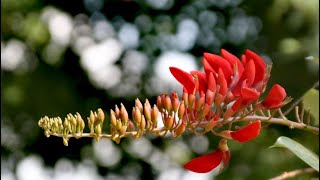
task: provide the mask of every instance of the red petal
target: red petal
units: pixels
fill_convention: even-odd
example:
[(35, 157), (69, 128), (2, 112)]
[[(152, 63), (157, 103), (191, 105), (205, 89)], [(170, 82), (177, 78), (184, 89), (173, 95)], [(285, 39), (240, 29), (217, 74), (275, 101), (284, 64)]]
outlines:
[(217, 151), (201, 156), (193, 159), (184, 165), (184, 168), (197, 173), (205, 173), (209, 172), (219, 165), (222, 161), (223, 157), (223, 154), (221, 150), (217, 150)]
[(241, 59), (243, 66), (246, 66), (247, 60), (245, 55), (243, 55), (245, 54), (241, 55)]
[(254, 84), (263, 80), (265, 76), (266, 68), (266, 64), (262, 58), (260, 56), (253, 52), (247, 49), (245, 52), (246, 57), (249, 62), (252, 59), (254, 61), (256, 72), (255, 78), (253, 84)]
[(245, 88), (247, 87), (241, 89), (241, 95), (243, 102), (244, 105), (246, 105), (250, 104), (255, 101), (259, 98), (260, 94), (257, 90), (250, 88)]
[(170, 71), (175, 78), (183, 85), (189, 94), (192, 94), (194, 90), (195, 86), (195, 85), (192, 75), (182, 70), (175, 67), (169, 67)]
[(210, 74), (211, 71), (215, 77), (216, 73), (213, 68), (212, 68), (208, 62), (204, 57), (203, 59), (203, 63), (202, 61), (204, 69), (207, 76)]
[(273, 85), (269, 92), (267, 96), (262, 103), (263, 106), (268, 109), (273, 108), (279, 105), (285, 98), (287, 94), (284, 88), (277, 84), (276, 84), (274, 85)]
[(244, 81), (246, 80), (246, 85), (247, 87), (251, 87), (255, 77), (255, 66), (253, 61), (251, 60), (246, 64), (245, 69), (240, 78), (240, 79), (237, 84), (233, 89), (232, 91), (237, 98), (240, 94), (240, 91)]
[(218, 74), (217, 85), (220, 85), (220, 88), (219, 93), (224, 96), (227, 92), (228, 88), (227, 86), (227, 82), (224, 76), (223, 72), (219, 67)]
[(239, 97), (231, 107), (233, 111), (235, 111), (239, 109), (241, 107), (242, 103), (242, 99), (240, 96), (240, 99)]
[(226, 79), (228, 83), (231, 81), (231, 77), (233, 73), (233, 71), (229, 62), (225, 59), (217, 55), (209, 53), (204, 53), (204, 56), (205, 58), (213, 69), (217, 72), (220, 67), (222, 69)]
[(231, 132), (231, 137), (235, 140), (239, 142), (246, 142), (255, 138), (259, 135), (261, 127), (261, 123), (260, 120), (258, 120), (246, 126), (239, 130)]
[(208, 89), (212, 91), (213, 92), (215, 92), (216, 88), (216, 82), (214, 77), (212, 73), (210, 73), (208, 77)]
[(236, 63), (238, 67), (239, 76), (241, 76), (242, 72), (243, 74), (244, 68), (240, 60), (235, 56), (227, 51), (223, 49), (221, 49), (221, 53), (223, 58), (224, 58), (230, 63), (232, 68), (235, 66)]

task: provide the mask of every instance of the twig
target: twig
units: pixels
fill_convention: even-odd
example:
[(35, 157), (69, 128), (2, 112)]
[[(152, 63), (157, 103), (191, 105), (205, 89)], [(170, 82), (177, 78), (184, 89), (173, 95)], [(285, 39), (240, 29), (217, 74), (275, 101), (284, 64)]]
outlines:
[(284, 172), (284, 173), (276, 177), (269, 179), (272, 180), (281, 180), (289, 178), (294, 177), (301, 174), (311, 173), (315, 172), (315, 169), (311, 168), (307, 168), (303, 169), (299, 169), (288, 172)]
[[(284, 113), (284, 115), (287, 115), (294, 107), (295, 109), (295, 105), (296, 107), (303, 99), (304, 95), (303, 95), (299, 98), (293, 103), (291, 105)], [(311, 88), (314, 88), (318, 86), (319, 85), (319, 81), (316, 82), (316, 84), (315, 82)]]
[(295, 108), (295, 112), (296, 118), (298, 122), (298, 123), (302, 123), (301, 122), (299, 115), (299, 108), (297, 105)]

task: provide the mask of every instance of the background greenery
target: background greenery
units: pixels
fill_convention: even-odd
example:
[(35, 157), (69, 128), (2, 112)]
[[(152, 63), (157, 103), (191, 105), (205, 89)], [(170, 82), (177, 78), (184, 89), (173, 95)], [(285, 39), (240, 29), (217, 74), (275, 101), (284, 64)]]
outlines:
[[(79, 112), (83, 117), (100, 107), (107, 112), (117, 104), (124, 103), (130, 110), (135, 98), (148, 99), (153, 103), (157, 95), (178, 89), (175, 84), (164, 82), (154, 74), (168, 70), (159, 68), (160, 57), (174, 61), (179, 58), (188, 60), (200, 69), (202, 52), (218, 53), (221, 47), (239, 56), (247, 47), (263, 56), (267, 63), (273, 63), (272, 75), (269, 84), (278, 83), (285, 87), (289, 96), (298, 99), (318, 81), (319, 66), (318, 62), (319, 46), (319, 1), (315, 0), (265, 0), (261, 1), (245, 0), (191, 0), (185, 1), (163, 0), (85, 0), (81, 1), (45, 0), (1, 0), (1, 178), (7, 179), (183, 179), (268, 179), (284, 172), (308, 166), (286, 149), (268, 149), (279, 136), (287, 136), (301, 143), (314, 152), (319, 155), (319, 137), (303, 131), (275, 125), (263, 130), (258, 138), (248, 143), (243, 144), (229, 142), (232, 156), (229, 167), (216, 177), (211, 174), (197, 175), (181, 170), (182, 164), (195, 157), (215, 149), (219, 139), (209, 134), (203, 137), (187, 134), (177, 139), (148, 136), (140, 140), (126, 139), (118, 146), (109, 141), (96, 143), (90, 139), (70, 140), (69, 147), (63, 146), (62, 139), (53, 137), (46, 138), (36, 122), (45, 115), (63, 117), (68, 113)], [(319, 106), (318, 87), (306, 99), (306, 107)], [(104, 61), (104, 57), (110, 61), (90, 68), (90, 62)], [(319, 117), (316, 111), (311, 123), (318, 126)], [(176, 56), (168, 56), (168, 52), (172, 53)], [(309, 179), (310, 175), (301, 178)]]

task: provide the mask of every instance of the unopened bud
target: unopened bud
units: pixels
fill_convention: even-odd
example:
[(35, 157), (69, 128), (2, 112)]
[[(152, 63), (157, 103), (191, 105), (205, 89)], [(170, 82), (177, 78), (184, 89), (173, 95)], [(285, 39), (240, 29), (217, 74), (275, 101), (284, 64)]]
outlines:
[(208, 89), (206, 93), (206, 99), (205, 97), (206, 101), (206, 104), (211, 105), (212, 105), (213, 100), (214, 98), (215, 92), (212, 92), (212, 91)]
[(151, 112), (151, 118), (154, 128), (155, 126), (156, 124), (157, 126), (157, 120), (159, 112), (157, 107), (155, 104)]
[(183, 100), (180, 104), (178, 111), (178, 115), (179, 119), (182, 119), (184, 115), (185, 111), (185, 105)]
[(196, 110), (199, 111), (200, 111), (200, 110), (204, 104), (205, 102), (205, 97), (203, 96), (201, 97), (198, 99), (197, 98), (196, 105)]
[(188, 97), (188, 106), (189, 108), (193, 108), (194, 106), (195, 99), (195, 95), (191, 94), (189, 94)]
[(184, 100), (185, 106), (188, 106), (188, 93), (184, 92), (183, 91), (182, 98), (183, 102)]
[(97, 120), (98, 119), (100, 123), (103, 123), (105, 118), (105, 116), (103, 111), (100, 107), (98, 110), (97, 118), (98, 116)]
[(211, 110), (211, 106), (207, 104), (205, 104), (202, 108), (200, 112), (200, 115), (202, 118), (206, 116), (209, 112)]
[(137, 124), (140, 124), (141, 120), (141, 117), (142, 115), (139, 109), (135, 107), (133, 109), (134, 115), (133, 113), (133, 118)]
[(179, 125), (175, 131), (175, 137), (178, 137), (179, 136), (185, 131), (186, 127), (186, 123), (183, 119), (180, 125)]
[(111, 109), (110, 112), (110, 121), (113, 126), (116, 127), (117, 123), (117, 119), (114, 111)]
[(144, 105), (144, 115), (147, 121), (151, 121), (151, 114), (152, 110), (150, 105), (148, 101), (147, 99)]
[(72, 126), (76, 126), (77, 125), (77, 121), (75, 117), (74, 116), (70, 114), (70, 116), (69, 116)]
[(122, 123), (125, 125), (127, 124), (128, 120), (128, 114), (123, 104), (121, 102), (121, 107), (120, 111)]
[(116, 104), (115, 107), (115, 111), (116, 119), (119, 119), (120, 117), (120, 110)]
[(170, 117), (165, 118), (165, 120), (164, 124), (167, 129), (171, 129), (173, 125), (174, 121), (174, 118), (172, 116), (168, 116)]
[(227, 103), (231, 102), (235, 100), (235, 98), (232, 92), (230, 91), (228, 91), (225, 98), (225, 103)]
[(128, 122), (128, 130), (130, 131), (134, 131), (135, 129), (133, 122), (130, 120)]
[(125, 134), (125, 133), (127, 129), (127, 126), (125, 125), (120, 128), (122, 129), (119, 129), (120, 136), (121, 135)]
[(220, 150), (224, 152), (229, 151), (228, 145), (227, 144), (227, 140), (226, 139), (222, 139), (219, 143), (219, 144), (218, 146)]
[(140, 126), (139, 126), (141, 131), (145, 129), (146, 123), (146, 121), (143, 115), (142, 117), (141, 115), (141, 119)]
[(94, 114), (91, 110), (90, 113), (90, 115), (88, 120), (89, 122), (89, 124), (94, 124), (95, 118)]
[(176, 92), (172, 92), (172, 97), (171, 98), (173, 111), (176, 112), (177, 112), (178, 108), (179, 108), (179, 104), (180, 104), (179, 98)]
[(116, 130), (120, 130), (122, 128), (122, 124), (121, 121), (117, 121), (116, 126)]
[(99, 123), (97, 126), (96, 124), (95, 130), (96, 136), (99, 137), (100, 137), (102, 130), (101, 126), (100, 125)]
[(139, 99), (137, 98), (135, 101), (135, 107), (139, 109), (138, 110), (142, 113), (143, 111), (143, 106)]
[(165, 97), (164, 104), (164, 108), (169, 112), (171, 112), (172, 107), (172, 103), (170, 98), (167, 94)]
[(159, 110), (162, 111), (163, 107), (162, 106), (162, 101), (160, 96), (157, 96), (157, 100), (156, 103)]

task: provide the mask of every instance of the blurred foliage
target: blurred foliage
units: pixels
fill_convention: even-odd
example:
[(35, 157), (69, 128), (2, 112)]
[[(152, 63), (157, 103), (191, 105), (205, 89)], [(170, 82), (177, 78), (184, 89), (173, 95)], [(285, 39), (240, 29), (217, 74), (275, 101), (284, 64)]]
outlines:
[[(218, 53), (221, 47), (239, 56), (247, 47), (263, 56), (268, 63), (274, 63), (269, 87), (275, 83), (281, 84), (287, 90), (287, 94), (297, 99), (304, 95), (318, 79), (319, 64), (306, 58), (310, 56), (318, 58), (319, 50), (319, 1), (315, 0), (271, 0), (256, 1), (252, 0), (236, 0), (230, 1), (208, 0), (199, 1), (195, 0), (183, 1), (165, 0), (161, 1), (151, 0), (85, 0), (81, 1), (45, 0), (2, 0), (1, 5), (1, 108), (1, 161), (5, 164), (2, 168), (1, 176), (5, 176), (5, 172), (10, 172), (16, 177), (20, 177), (17, 167), (22, 160), (32, 154), (37, 154), (43, 159), (45, 166), (54, 167), (61, 158), (66, 158), (77, 164), (87, 159), (93, 160), (99, 175), (111, 178), (115, 174), (123, 177), (132, 166), (140, 179), (160, 179), (162, 170), (159, 162), (158, 167), (151, 163), (152, 157), (140, 157), (130, 152), (127, 147), (133, 140), (129, 139), (116, 146), (121, 153), (122, 157), (117, 164), (110, 166), (100, 164), (93, 148), (97, 144), (88, 139), (71, 140), (68, 147), (64, 147), (60, 139), (52, 137), (47, 139), (36, 125), (41, 116), (65, 116), (68, 112), (88, 115), (90, 110), (95, 110), (100, 107), (107, 112), (117, 104), (123, 103), (128, 107), (132, 106), (135, 98), (147, 98), (154, 104), (157, 90), (149, 88), (159, 56), (170, 50), (193, 55), (199, 67), (203, 51)], [(288, 151), (268, 148), (280, 136), (289, 136), (319, 155), (318, 137), (300, 130), (291, 130), (286, 127), (271, 125), (254, 141), (244, 144), (229, 142), (232, 157), (228, 168), (214, 179), (267, 179), (278, 175), (285, 171), (307, 167), (304, 163)], [(101, 43), (108, 39), (114, 39), (120, 42), (122, 49), (112, 64), (122, 72), (119, 82), (107, 87), (97, 86), (90, 75), (90, 71), (82, 64), (83, 52), (91, 46)], [(153, 151), (166, 153), (180, 166), (191, 158), (207, 152), (195, 149), (193, 135), (187, 134), (178, 139), (148, 137), (147, 141), (153, 147)], [(140, 75), (125, 72), (125, 56), (134, 51), (146, 56), (145, 68)], [(213, 136), (207, 135), (203, 143), (208, 140), (208, 151), (215, 149), (219, 140)], [(138, 42), (125, 35), (137, 31)], [(308, 104), (320, 103), (314, 98), (308, 98)], [(126, 92), (119, 95), (119, 91), (131, 83)], [(71, 25), (70, 31), (66, 28), (69, 21)], [(134, 84), (130, 77), (137, 77)], [(173, 150), (185, 155), (174, 154)], [(110, 83), (117, 78), (109, 78)], [(294, 113), (290, 117), (294, 118)]]

